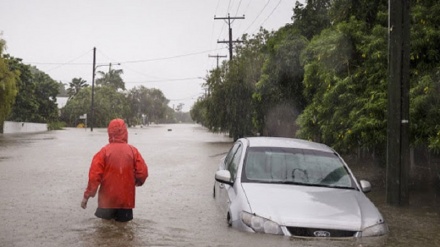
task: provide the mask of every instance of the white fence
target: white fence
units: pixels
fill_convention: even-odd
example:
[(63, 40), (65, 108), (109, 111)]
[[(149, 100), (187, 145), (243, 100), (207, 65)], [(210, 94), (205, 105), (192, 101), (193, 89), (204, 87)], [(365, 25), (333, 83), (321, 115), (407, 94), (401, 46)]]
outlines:
[(48, 131), (47, 124), (38, 123), (18, 122), (5, 121), (4, 123), (3, 132), (4, 134), (11, 133), (21, 133), (40, 132)]

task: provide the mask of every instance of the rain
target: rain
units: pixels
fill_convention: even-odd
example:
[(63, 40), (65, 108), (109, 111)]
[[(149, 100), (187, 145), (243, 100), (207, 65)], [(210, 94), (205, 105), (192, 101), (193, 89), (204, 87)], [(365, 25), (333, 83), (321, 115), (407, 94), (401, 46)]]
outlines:
[(385, 203), (385, 189), (379, 175), (364, 167), (353, 164), (352, 169), (358, 179), (370, 179), (374, 188), (368, 195), (383, 214), (390, 227), (390, 234), (385, 238), (375, 238), (360, 240), (306, 240), (269, 235), (247, 233), (228, 227), (224, 216), (220, 215), (212, 195), (214, 176), (219, 161), (232, 145), (232, 139), (222, 134), (214, 134), (197, 124), (176, 124), (172, 125), (153, 125), (143, 128), (129, 128), (128, 142), (139, 149), (148, 164), (150, 175), (143, 187), (136, 188), (136, 206), (133, 220), (127, 224), (98, 219), (93, 214), (97, 206), (96, 198), (91, 198), (86, 211), (79, 207), (87, 181), (88, 170), (93, 154), (103, 145), (108, 142), (106, 128), (98, 128), (92, 132), (83, 129), (67, 128), (63, 130), (29, 134), (5, 134), (0, 136), (0, 215), (2, 222), (0, 229), (0, 242), (2, 246), (222, 246), (438, 246), (440, 242), (440, 230), (438, 198), (430, 198), (422, 193), (413, 194), (410, 207), (395, 208)]

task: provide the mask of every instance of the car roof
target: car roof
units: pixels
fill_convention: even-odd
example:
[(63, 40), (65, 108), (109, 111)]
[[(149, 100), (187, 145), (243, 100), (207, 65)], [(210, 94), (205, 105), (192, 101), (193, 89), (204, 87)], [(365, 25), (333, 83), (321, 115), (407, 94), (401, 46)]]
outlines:
[(325, 152), (334, 153), (335, 151), (327, 145), (315, 142), (299, 139), (292, 138), (276, 137), (249, 137), (245, 138), (241, 138), (245, 143), (246, 141), (248, 147), (274, 147), (293, 148), (322, 151)]

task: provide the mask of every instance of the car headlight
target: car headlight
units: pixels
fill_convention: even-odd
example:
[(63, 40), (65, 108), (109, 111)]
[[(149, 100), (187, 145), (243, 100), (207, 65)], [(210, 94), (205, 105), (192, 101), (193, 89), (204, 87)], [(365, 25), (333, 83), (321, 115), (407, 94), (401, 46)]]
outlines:
[(386, 223), (381, 223), (365, 228), (362, 232), (362, 237), (366, 237), (379, 236), (387, 234), (389, 231), (388, 227)]
[(241, 218), (244, 224), (251, 228), (256, 232), (260, 233), (277, 234), (282, 234), (282, 231), (280, 226), (275, 222), (265, 218), (257, 216), (257, 215), (242, 211)]

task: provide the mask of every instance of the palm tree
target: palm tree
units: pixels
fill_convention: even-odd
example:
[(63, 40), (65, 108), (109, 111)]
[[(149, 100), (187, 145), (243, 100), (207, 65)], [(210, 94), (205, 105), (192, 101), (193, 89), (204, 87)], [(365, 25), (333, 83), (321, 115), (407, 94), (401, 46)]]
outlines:
[(74, 78), (73, 77), (72, 82), (69, 83), (69, 87), (67, 91), (69, 98), (70, 98), (78, 94), (81, 89), (88, 86), (87, 81), (81, 78)]
[(121, 69), (115, 70), (110, 67), (109, 71), (107, 73), (100, 71), (96, 72), (102, 77), (96, 80), (97, 85), (109, 86), (115, 89), (116, 90), (120, 88), (120, 89), (125, 90), (125, 84), (122, 78), (121, 79), (121, 74), (123, 74), (123, 70)]

